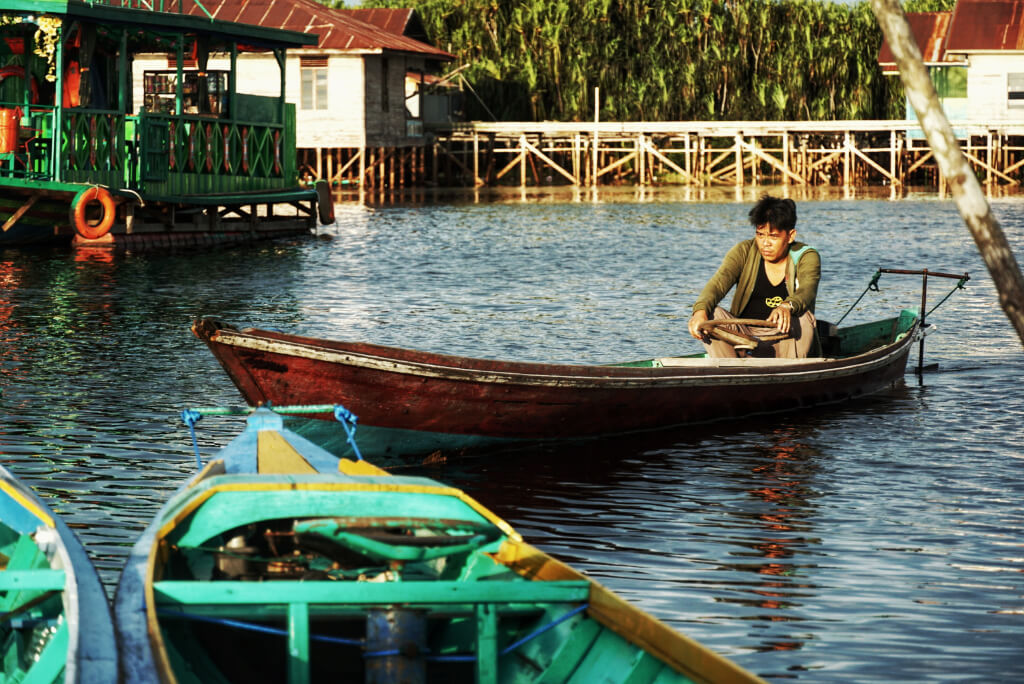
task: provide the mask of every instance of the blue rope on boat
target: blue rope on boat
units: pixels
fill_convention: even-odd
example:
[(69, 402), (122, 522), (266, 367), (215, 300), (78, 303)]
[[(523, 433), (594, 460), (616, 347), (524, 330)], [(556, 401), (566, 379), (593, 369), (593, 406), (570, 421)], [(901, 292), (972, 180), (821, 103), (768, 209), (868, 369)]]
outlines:
[(358, 419), (357, 416), (340, 404), (334, 407), (334, 416), (342, 425), (345, 430), (347, 437), (347, 441), (351, 446), (358, 460), (362, 462), (363, 458), (355, 441), (356, 424)]
[[(499, 651), (499, 655), (506, 655), (528, 642), (587, 609), (589, 604), (585, 603), (530, 633)], [(462, 655), (455, 654), (451, 655), (444, 655), (428, 656), (426, 660), (437, 662), (473, 662), (477, 661), (477, 656), (470, 654)], [(396, 648), (387, 650), (366, 652), (363, 657), (378, 657), (399, 655), (400, 651)]]
[(202, 462), (197, 442), (197, 438), (195, 428), (196, 423), (202, 418), (202, 413), (196, 410), (190, 409), (185, 409), (181, 412), (181, 416), (185, 424), (189, 428), (193, 444), (197, 466), (200, 470), (202, 467)]
[[(194, 614), (183, 611), (164, 610), (158, 610), (158, 614), (165, 617), (175, 617), (278, 636), (289, 637), (288, 630), (226, 618), (216, 618)], [(498, 653), (505, 656), (528, 642), (587, 609), (590, 605), (585, 603), (554, 620), (507, 646)], [(366, 640), (311, 634), (310, 640), (326, 643), (363, 647)], [(438, 662), (475, 662), (477, 655), (453, 655), (428, 656), (427, 660)], [(397, 649), (364, 652), (364, 658), (400, 655), (401, 651)]]
[[(255, 632), (287, 637), (290, 633), (286, 630), (227, 618), (216, 618), (189, 613), (182, 611), (158, 610), (159, 615), (169, 617), (179, 617), (195, 621), (222, 625)], [(315, 641), (360, 647), (364, 646), (364, 640), (311, 634), (310, 639)]]
[(500, 655), (505, 655), (513, 651), (522, 645), (569, 619), (580, 613), (589, 607), (588, 602), (581, 605), (557, 619), (538, 629), (530, 634), (511, 644), (500, 651)]

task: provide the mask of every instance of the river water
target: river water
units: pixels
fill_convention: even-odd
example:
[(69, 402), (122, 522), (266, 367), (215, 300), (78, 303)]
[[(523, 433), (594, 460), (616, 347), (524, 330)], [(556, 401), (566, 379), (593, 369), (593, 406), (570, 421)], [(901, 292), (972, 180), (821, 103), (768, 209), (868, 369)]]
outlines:
[[(939, 367), (886, 393), (844, 407), (567, 448), (484, 458), (422, 472), (465, 489), (506, 519), (530, 541), (568, 562), (676, 628), (769, 680), (838, 681), (1020, 681), (1024, 676), (1024, 356), (972, 241), (951, 202), (920, 194), (901, 199), (818, 195), (798, 197), (799, 238), (819, 248), (824, 263), (818, 318), (835, 321), (856, 302), (878, 267), (971, 273), (969, 282), (931, 315), (924, 361)], [(177, 415), (185, 407), (240, 404), (238, 393), (188, 326), (198, 315), (214, 315), (230, 323), (493, 358), (596, 363), (696, 352), (699, 345), (685, 333), (690, 305), (728, 247), (752, 234), (745, 217), (756, 191), (698, 197), (673, 190), (558, 194), (464, 195), (412, 202), (338, 204), (336, 223), (310, 238), (203, 253), (91, 255), (60, 250), (0, 251), (0, 454), (5, 465), (30, 484), (78, 531), (111, 591), (130, 546), (159, 506), (195, 468), (190, 437)], [(850, 312), (846, 322), (862, 322), (920, 304), (920, 277), (886, 275)], [(1009, 197), (991, 202), (1020, 259), (1024, 253), (1024, 199)], [(210, 454), (242, 428), (237, 419), (208, 418), (198, 425), (201, 450)], [(956, 281), (929, 280), (929, 309), (952, 289)]]

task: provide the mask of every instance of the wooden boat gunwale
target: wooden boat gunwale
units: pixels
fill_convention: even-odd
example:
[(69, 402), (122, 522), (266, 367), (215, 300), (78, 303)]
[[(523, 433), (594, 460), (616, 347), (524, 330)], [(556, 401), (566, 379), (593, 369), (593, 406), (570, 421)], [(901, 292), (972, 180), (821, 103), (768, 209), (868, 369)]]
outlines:
[[(220, 329), (207, 336), (197, 333), (204, 341), (242, 348), (417, 377), (490, 384), (511, 384), (582, 388), (648, 388), (653, 384), (684, 387), (694, 385), (739, 384), (763, 381), (764, 374), (780, 381), (804, 382), (809, 378), (827, 378), (860, 374), (886, 365), (916, 339), (916, 325), (890, 343), (849, 357), (808, 359), (772, 359), (758, 358), (714, 359), (689, 357), (665, 357), (670, 365), (651, 367), (619, 365), (561, 365), (530, 362), (503, 362), (426, 352), (412, 352), (428, 360), (419, 361), (402, 359), (410, 350), (362, 343), (330, 342), (316, 343), (313, 339), (250, 328), (240, 330)], [(371, 348), (379, 353), (350, 351), (349, 347)], [(478, 366), (489, 363), (496, 367), (492, 370), (482, 370)]]

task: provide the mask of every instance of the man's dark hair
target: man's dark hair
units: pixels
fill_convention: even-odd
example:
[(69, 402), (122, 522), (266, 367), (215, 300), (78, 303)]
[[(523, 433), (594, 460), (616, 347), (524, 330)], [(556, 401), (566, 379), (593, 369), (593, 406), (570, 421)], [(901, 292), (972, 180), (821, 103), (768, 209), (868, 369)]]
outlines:
[(782, 199), (765, 195), (758, 201), (750, 211), (748, 216), (751, 223), (755, 227), (768, 224), (780, 230), (787, 231), (795, 229), (797, 219), (796, 204), (792, 199)]

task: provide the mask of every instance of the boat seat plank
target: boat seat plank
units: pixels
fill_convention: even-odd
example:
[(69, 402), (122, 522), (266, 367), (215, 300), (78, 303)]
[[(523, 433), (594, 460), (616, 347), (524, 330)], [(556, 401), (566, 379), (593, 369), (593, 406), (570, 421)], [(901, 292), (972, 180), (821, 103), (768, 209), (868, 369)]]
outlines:
[(37, 570), (10, 570), (0, 571), (0, 591), (62, 591), (66, 584), (66, 576), (64, 570), (41, 569)]
[[(508, 603), (506, 583), (442, 581), (438, 582), (311, 582), (286, 580), (264, 583), (237, 581), (200, 582), (165, 580), (153, 584), (157, 604), (164, 606), (187, 606), (280, 603), (368, 604), (373, 605), (408, 603), (441, 605), (468, 603)], [(590, 584), (586, 581), (540, 581), (517, 584), (514, 603), (584, 602), (589, 598)]]
[[(287, 619), (288, 604), (196, 604), (184, 605), (173, 603), (160, 603), (160, 608), (162, 616), (173, 617), (176, 611), (185, 614), (204, 618), (250, 620), (254, 621)], [(348, 621), (360, 623), (365, 621), (367, 604), (342, 605), (338, 604), (309, 603), (310, 619), (329, 619), (339, 622)], [(434, 619), (447, 620), (458, 618), (473, 620), (475, 615), (475, 604), (468, 603), (420, 604), (417, 608)], [(534, 619), (545, 611), (536, 604), (495, 604), (499, 619)]]
[(590, 620), (579, 623), (574, 629), (571, 638), (564, 639), (561, 646), (552, 658), (550, 663), (537, 680), (537, 684), (553, 684), (566, 682), (587, 655), (603, 629), (596, 621)]
[[(9, 558), (7, 567), (2, 573), (31, 570), (35, 568), (46, 568), (47, 564), (45, 556), (29, 535), (22, 535), (18, 540)], [(0, 600), (0, 612), (7, 613), (14, 607), (22, 604), (32, 597), (23, 595), (25, 591), (35, 591), (29, 588), (11, 588)]]

